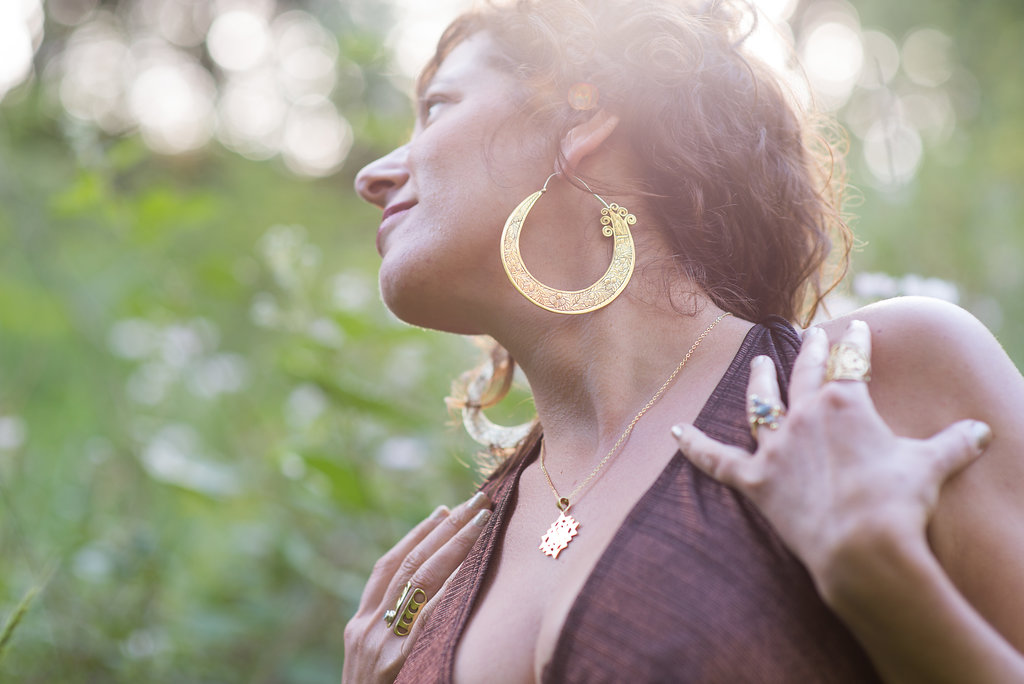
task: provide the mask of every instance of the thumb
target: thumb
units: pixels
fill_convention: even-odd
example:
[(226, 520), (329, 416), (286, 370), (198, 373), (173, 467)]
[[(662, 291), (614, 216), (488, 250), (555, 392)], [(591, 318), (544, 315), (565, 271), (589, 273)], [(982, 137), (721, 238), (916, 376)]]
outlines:
[(681, 424), (673, 427), (672, 432), (676, 438), (681, 451), (693, 465), (710, 477), (727, 486), (742, 489), (741, 469), (750, 461), (750, 454), (743, 449), (721, 443), (710, 437), (692, 425)]
[(964, 468), (978, 458), (991, 442), (992, 434), (990, 427), (984, 422), (969, 419), (959, 421), (949, 426), (926, 441), (935, 456), (934, 465), (940, 477), (940, 481), (944, 481)]

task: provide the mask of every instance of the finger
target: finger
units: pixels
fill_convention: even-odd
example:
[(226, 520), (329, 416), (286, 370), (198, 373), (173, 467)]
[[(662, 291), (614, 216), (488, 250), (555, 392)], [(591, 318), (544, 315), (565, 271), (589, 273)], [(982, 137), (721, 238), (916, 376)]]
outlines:
[(458, 573), (461, 566), (460, 563), (445, 581), (441, 588), (423, 607), (420, 614), (411, 631), (408, 638), (403, 644), (402, 652), (403, 657), (407, 657), (411, 652), (411, 648), (422, 631), (424, 625), (428, 623), (435, 610), (447, 592), (453, 580)]
[(412, 631), (407, 639), (402, 639), (401, 646), (401, 658), (408, 658), (413, 651), (413, 647), (423, 630), (423, 626), (430, 622), (430, 617), (451, 585), (459, 569), (458, 566), (449, 579), (445, 580), (439, 591), (420, 609), (420, 615), (413, 627)]
[(743, 490), (745, 468), (751, 467), (751, 455), (741, 448), (721, 443), (709, 437), (700, 430), (689, 424), (682, 424), (672, 427), (672, 433), (676, 438), (682, 453), (700, 470), (720, 483)]
[(778, 428), (785, 413), (785, 408), (782, 403), (775, 365), (769, 356), (758, 356), (752, 361), (750, 377), (748, 381), (748, 395), (747, 399), (748, 421), (752, 419), (757, 411), (763, 411), (760, 415), (759, 424), (752, 428), (755, 439), (760, 439), (766, 431), (772, 431)]
[(973, 420), (963, 420), (949, 426), (929, 439), (927, 443), (933, 456), (933, 464), (940, 484), (978, 458), (986, 449), (992, 438), (992, 431), (986, 423)]
[(826, 332), (818, 326), (810, 327), (805, 333), (801, 349), (794, 363), (789, 386), (789, 396), (790, 406), (797, 405), (806, 398), (812, 396), (821, 386), (824, 380), (825, 367), (828, 356), (828, 337)]
[[(839, 342), (830, 352), (829, 367), (826, 373), (826, 377), (838, 382), (857, 385), (864, 385), (870, 378), (871, 338), (870, 329), (864, 321), (858, 320), (852, 320), (848, 325)], [(851, 351), (842, 352), (841, 347), (853, 348), (861, 351), (861, 356)]]
[(849, 324), (841, 339), (841, 343), (851, 344), (862, 350), (867, 358), (870, 360), (872, 351), (870, 329), (864, 321), (860, 320), (852, 320)]
[(471, 499), (457, 507), (405, 556), (391, 580), (386, 593), (384, 603), (397, 598), (402, 587), (413, 577), (414, 573), (463, 528), (478, 512), (487, 508), (492, 504), (484, 492), (479, 491)]
[(401, 563), (411, 551), (427, 537), (436, 527), (442, 523), (449, 514), (448, 508), (442, 505), (436, 508), (430, 516), (422, 521), (411, 530), (394, 546), (377, 561), (365, 587), (359, 606), (359, 612), (369, 609), (374, 610), (381, 603), (388, 588)]
[[(412, 630), (421, 622), (425, 622), (424, 610), (429, 602), (438, 597), (447, 581), (452, 577), (456, 570), (468, 555), (491, 517), (491, 510), (484, 509), (478, 511), (474, 517), (468, 522), (450, 539), (417, 569), (410, 579), (413, 590), (420, 589), (425, 596), (425, 604), (421, 606), (413, 619)], [(400, 615), (396, 618), (401, 621), (404, 617)], [(414, 636), (410, 630), (409, 638)]]
[(748, 395), (756, 395), (767, 401), (775, 403), (781, 402), (781, 398), (775, 365), (770, 357), (761, 355), (754, 358), (751, 364), (751, 370), (748, 382)]
[(465, 559), (491, 517), (491, 510), (484, 509), (478, 511), (474, 517), (468, 522), (449, 540), (416, 570), (412, 578), (414, 586), (422, 586), (432, 596), (438, 592), (445, 581)]

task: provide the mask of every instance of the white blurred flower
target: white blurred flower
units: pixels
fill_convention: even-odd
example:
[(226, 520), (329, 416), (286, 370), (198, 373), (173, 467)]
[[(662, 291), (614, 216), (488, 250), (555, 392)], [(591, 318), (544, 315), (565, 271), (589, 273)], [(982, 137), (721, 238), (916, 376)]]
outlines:
[(893, 297), (898, 294), (898, 286), (895, 278), (885, 273), (873, 272), (865, 272), (856, 274), (853, 283), (853, 291), (857, 297), (867, 300), (873, 300)]
[(333, 304), (338, 310), (354, 312), (364, 310), (371, 302), (375, 293), (375, 289), (365, 277), (353, 272), (342, 272), (333, 277), (330, 283), (331, 296)]
[(901, 280), (901, 293), (907, 295), (932, 297), (958, 304), (960, 297), (959, 289), (955, 283), (938, 278), (928, 278), (915, 274), (908, 274)]
[(282, 289), (291, 292), (300, 290), (304, 274), (315, 269), (319, 265), (321, 256), (319, 248), (307, 241), (305, 229), (301, 226), (275, 225), (269, 229), (259, 241), (259, 248), (275, 280)]
[(884, 273), (866, 272), (855, 275), (853, 286), (854, 294), (859, 298), (868, 302), (898, 296), (922, 296), (931, 297), (958, 304), (960, 298), (959, 287), (953, 282), (934, 277), (928, 278), (915, 274), (907, 274), (898, 278)]
[(114, 570), (114, 563), (110, 556), (110, 553), (96, 546), (92, 545), (83, 548), (76, 553), (72, 561), (72, 571), (78, 578), (96, 582), (107, 579)]
[(266, 328), (274, 328), (279, 324), (283, 316), (281, 311), (275, 299), (271, 293), (261, 292), (254, 295), (249, 311), (250, 318), (255, 325)]
[(153, 479), (212, 496), (227, 496), (237, 494), (241, 489), (239, 479), (234, 470), (225, 465), (203, 460), (201, 453), (202, 447), (199, 435), (193, 428), (185, 425), (172, 424), (162, 428), (145, 446), (141, 457), (144, 468)]
[(22, 418), (12, 415), (0, 416), (0, 450), (8, 450), (12, 451), (21, 447), (25, 442), (27, 435), (27, 430), (25, 422)]
[(328, 406), (327, 398), (322, 390), (315, 385), (306, 383), (299, 386), (290, 393), (286, 401), (285, 410), (286, 419), (292, 427), (300, 430), (309, 428), (326, 410)]
[(244, 358), (237, 354), (221, 353), (200, 360), (191, 366), (187, 378), (187, 387), (194, 395), (204, 398), (214, 398), (222, 394), (238, 392), (245, 387), (248, 376), (248, 366)]
[(112, 327), (108, 339), (109, 347), (114, 354), (124, 359), (142, 359), (147, 357), (159, 347), (160, 339), (160, 332), (157, 326), (143, 319), (135, 318), (118, 320)]
[(169, 366), (179, 369), (184, 367), (203, 353), (204, 349), (203, 341), (200, 334), (194, 327), (185, 325), (172, 325), (164, 329), (162, 336), (160, 350), (162, 360)]
[(414, 343), (408, 343), (397, 347), (393, 350), (386, 366), (387, 382), (399, 387), (410, 387), (420, 383), (428, 367), (427, 358), (427, 350), (422, 344)]
[(376, 456), (377, 462), (384, 468), (392, 470), (409, 471), (420, 469), (427, 463), (428, 451), (422, 440), (406, 437), (393, 437), (386, 440), (380, 447)]
[(302, 479), (307, 474), (307, 467), (305, 461), (302, 456), (293, 452), (286, 452), (279, 458), (279, 467), (282, 474), (289, 479), (296, 480)]
[(145, 363), (135, 370), (127, 380), (126, 389), (129, 397), (139, 403), (152, 406), (158, 404), (166, 398), (178, 376), (177, 371), (161, 362), (154, 361)]
[(120, 645), (121, 651), (126, 657), (136, 660), (150, 658), (171, 648), (171, 642), (165, 631), (158, 627), (148, 627), (135, 630)]
[(336, 348), (340, 348), (344, 343), (345, 337), (344, 332), (338, 324), (329, 318), (321, 317), (312, 321), (307, 328), (307, 334), (315, 341), (327, 347)]
[(113, 445), (108, 438), (100, 436), (93, 436), (87, 440), (84, 446), (85, 455), (89, 463), (93, 465), (97, 465), (107, 461), (116, 453)]

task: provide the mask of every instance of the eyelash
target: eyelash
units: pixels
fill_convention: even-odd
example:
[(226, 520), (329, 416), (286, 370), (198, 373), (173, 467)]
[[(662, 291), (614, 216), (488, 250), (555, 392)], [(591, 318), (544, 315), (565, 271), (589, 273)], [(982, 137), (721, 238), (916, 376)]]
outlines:
[(422, 98), (420, 102), (421, 110), (421, 118), (425, 121), (429, 119), (432, 107), (438, 104), (443, 104), (449, 102), (448, 98), (437, 95), (433, 95)]

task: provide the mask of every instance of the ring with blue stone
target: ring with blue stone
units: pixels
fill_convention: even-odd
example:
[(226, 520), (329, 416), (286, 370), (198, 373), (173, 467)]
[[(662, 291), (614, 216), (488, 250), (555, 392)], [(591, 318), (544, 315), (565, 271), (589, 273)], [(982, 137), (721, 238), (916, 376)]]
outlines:
[(780, 419), (786, 415), (785, 407), (778, 401), (763, 398), (756, 394), (751, 394), (748, 398), (748, 406), (747, 415), (751, 433), (755, 440), (757, 440), (757, 429), (763, 426), (773, 431), (778, 429), (781, 424)]

